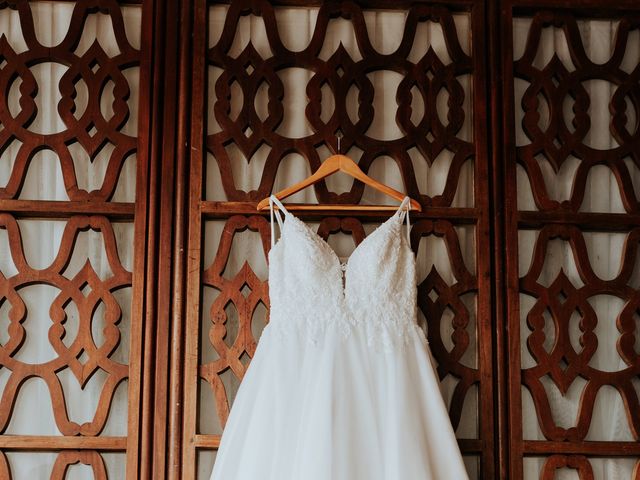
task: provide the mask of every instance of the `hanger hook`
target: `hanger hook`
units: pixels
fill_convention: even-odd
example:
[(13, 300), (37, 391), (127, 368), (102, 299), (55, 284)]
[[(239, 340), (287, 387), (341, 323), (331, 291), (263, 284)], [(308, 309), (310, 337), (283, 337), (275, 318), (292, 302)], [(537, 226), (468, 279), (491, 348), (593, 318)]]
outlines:
[(341, 152), (341, 140), (343, 135), (341, 131), (339, 129), (337, 133), (336, 132), (337, 144), (337, 153), (340, 154)]

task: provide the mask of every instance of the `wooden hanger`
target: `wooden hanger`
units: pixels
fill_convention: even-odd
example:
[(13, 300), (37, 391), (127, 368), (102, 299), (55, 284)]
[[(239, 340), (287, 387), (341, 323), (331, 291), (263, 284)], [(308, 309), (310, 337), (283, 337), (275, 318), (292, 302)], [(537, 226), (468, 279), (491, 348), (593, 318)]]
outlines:
[[(377, 181), (365, 174), (353, 160), (345, 155), (335, 154), (326, 159), (312, 175), (301, 181), (278, 192), (274, 195), (280, 200), (286, 198), (305, 188), (338, 171), (344, 172), (377, 190), (401, 202), (404, 198), (405, 194)], [(315, 204), (287, 204), (287, 210), (352, 210), (357, 211), (380, 210), (395, 210), (399, 207), (392, 205), (363, 205), (333, 204), (329, 205)], [(269, 208), (269, 196), (257, 203), (257, 210), (263, 210)], [(420, 212), (422, 207), (416, 200), (410, 199), (410, 209)]]

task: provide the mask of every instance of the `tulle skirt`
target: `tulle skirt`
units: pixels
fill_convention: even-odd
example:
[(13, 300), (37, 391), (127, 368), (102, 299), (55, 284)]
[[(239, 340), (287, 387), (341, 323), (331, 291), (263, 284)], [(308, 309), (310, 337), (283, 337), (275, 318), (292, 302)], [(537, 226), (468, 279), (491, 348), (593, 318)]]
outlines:
[(337, 333), (328, 332), (321, 345), (312, 345), (292, 339), (283, 339), (274, 334), (270, 324), (265, 328), (252, 361), (240, 386), (223, 434), (211, 480), (463, 480), (468, 478), (440, 391), (427, 343), (421, 331), (411, 330), (407, 343), (390, 349), (372, 349), (362, 332), (354, 331), (346, 340)]

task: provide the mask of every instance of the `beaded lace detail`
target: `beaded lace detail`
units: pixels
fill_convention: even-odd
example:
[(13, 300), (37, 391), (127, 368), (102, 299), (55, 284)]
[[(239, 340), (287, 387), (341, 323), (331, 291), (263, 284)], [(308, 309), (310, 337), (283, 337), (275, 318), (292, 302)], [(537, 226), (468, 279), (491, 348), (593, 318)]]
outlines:
[[(417, 335), (423, 342), (427, 342), (423, 332), (417, 324), (417, 292), (415, 258), (408, 241), (408, 217), (406, 236), (402, 231), (402, 223), (408, 211), (405, 207), (409, 198), (405, 198), (396, 213), (377, 228), (358, 245), (346, 262), (342, 262), (328, 243), (302, 221), (287, 211), (276, 198), (272, 195), (272, 247), (269, 253), (270, 319), (264, 333), (285, 340), (293, 337), (313, 345), (321, 345), (327, 336), (336, 336), (345, 340), (354, 335), (364, 336), (369, 346), (388, 350), (407, 344)], [(282, 233), (276, 243), (273, 237), (273, 201), (284, 212), (286, 220), (282, 220), (279, 212), (274, 212)]]

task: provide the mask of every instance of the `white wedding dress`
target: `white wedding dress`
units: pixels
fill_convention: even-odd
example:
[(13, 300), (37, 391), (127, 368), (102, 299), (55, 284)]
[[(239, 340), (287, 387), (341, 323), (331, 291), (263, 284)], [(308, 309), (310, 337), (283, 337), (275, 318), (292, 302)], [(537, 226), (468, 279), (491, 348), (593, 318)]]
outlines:
[[(270, 319), (261, 336), (253, 359), (240, 386), (222, 437), (211, 480), (462, 480), (468, 478), (441, 393), (424, 333), (417, 324), (417, 292), (415, 258), (409, 243), (408, 196), (394, 214), (363, 240), (344, 265), (327, 242), (302, 221), (288, 212), (275, 196), (270, 196), (272, 245), (268, 255), (269, 275)], [(281, 234), (274, 246), (274, 201), (285, 215), (286, 221), (276, 212)], [(403, 233), (402, 223), (406, 215), (407, 235)]]

